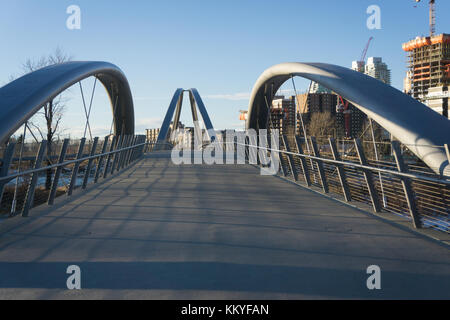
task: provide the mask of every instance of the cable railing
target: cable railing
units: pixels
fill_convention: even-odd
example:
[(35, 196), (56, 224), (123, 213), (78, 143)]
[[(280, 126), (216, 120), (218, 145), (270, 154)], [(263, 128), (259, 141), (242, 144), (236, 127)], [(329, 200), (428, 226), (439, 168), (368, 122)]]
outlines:
[[(399, 142), (395, 141), (391, 143), (393, 157), (395, 162), (384, 160), (378, 161), (366, 158), (366, 154), (361, 139), (353, 140), (355, 155), (343, 157), (344, 152), (340, 152), (334, 139), (329, 139), (327, 144), (322, 140), (319, 145), (314, 137), (308, 138), (292, 137), (280, 136), (280, 148), (263, 147), (247, 143), (234, 142), (234, 148), (245, 147), (246, 161), (249, 161), (249, 150), (255, 147), (259, 156), (255, 165), (261, 165), (260, 157), (262, 152), (269, 154), (275, 153), (279, 155), (280, 164), (279, 175), (311, 188), (319, 189), (323, 193), (343, 198), (348, 202), (358, 202), (371, 205), (375, 212), (388, 212), (410, 220), (415, 228), (431, 228), (445, 232), (450, 234), (450, 178), (438, 175), (424, 165), (406, 163)], [(311, 152), (305, 152), (307, 143), (309, 143)], [(448, 146), (443, 146), (439, 147), (448, 150)]]
[[(53, 142), (54, 147), (60, 149), (58, 156), (48, 156), (46, 152), (48, 147), (48, 141), (44, 140), (37, 145), (36, 156), (17, 157), (18, 143), (9, 143), (3, 151), (0, 169), (0, 218), (7, 218), (19, 215), (25, 217), (29, 216), (30, 210), (35, 207), (43, 204), (54, 205), (55, 198), (65, 195), (71, 196), (75, 189), (86, 189), (88, 185), (98, 183), (100, 179), (105, 179), (132, 165), (147, 152), (153, 150), (153, 145), (146, 142), (146, 135), (125, 135), (121, 136), (107, 136), (101, 143), (98, 137), (87, 143), (85, 137), (77, 143), (71, 145), (69, 138), (59, 143)], [(78, 150), (74, 154), (67, 151)]]

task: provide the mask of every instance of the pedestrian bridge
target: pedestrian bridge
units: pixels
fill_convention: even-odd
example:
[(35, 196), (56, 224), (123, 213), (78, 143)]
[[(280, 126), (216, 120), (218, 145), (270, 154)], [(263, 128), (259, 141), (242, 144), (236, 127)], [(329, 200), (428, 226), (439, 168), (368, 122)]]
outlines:
[[(158, 139), (149, 142), (146, 136), (136, 134), (132, 94), (126, 78), (118, 67), (104, 62), (74, 62), (41, 69), (0, 88), (0, 215), (0, 299), (120, 298), (177, 299), (350, 299), (357, 298), (390, 299), (450, 299), (450, 219), (449, 140), (450, 122), (411, 98), (373, 79), (344, 68), (323, 64), (283, 64), (268, 69), (257, 81), (250, 100), (247, 128), (258, 130), (259, 136), (227, 141), (217, 135), (198, 91), (178, 89), (171, 102)], [(282, 135), (273, 140), (260, 130), (271, 129), (268, 117), (272, 100), (282, 84), (296, 75), (320, 82), (340, 94), (385, 127), (401, 141), (391, 143), (392, 161), (382, 161), (368, 157), (368, 149), (361, 140), (347, 141), (351, 148), (340, 148), (334, 139), (318, 139), (305, 135)], [(66, 89), (79, 82), (86, 118), (84, 138), (74, 144), (69, 141), (37, 141), (25, 157), (25, 140), (29, 119)], [(162, 150), (168, 145), (169, 133), (177, 130), (185, 92), (189, 94), (195, 133), (201, 133), (197, 108), (202, 116), (208, 138), (196, 151), (217, 147), (242, 160), (240, 164), (175, 164), (169, 151)], [(110, 136), (86, 139), (86, 133), (91, 131), (89, 120), (97, 79), (104, 85), (111, 102), (113, 117)], [(81, 291), (67, 290), (68, 267), (79, 267)], [(95, 77), (90, 106), (86, 104), (81, 79)], [(368, 282), (373, 265), (380, 270), (380, 288), (373, 291)], [(274, 175), (260, 174), (268, 157), (276, 165)], [(23, 126), (23, 141), (10, 141), (10, 136)], [(401, 148), (410, 150), (418, 162), (406, 161)], [(255, 143), (270, 140), (266, 146)]]
[[(275, 176), (261, 176), (258, 169), (249, 165), (173, 165), (168, 152), (157, 152), (146, 156), (121, 173), (90, 187), (84, 192), (76, 192), (72, 198), (58, 197), (53, 207), (42, 206), (35, 209), (29, 219), (11, 219), (0, 223), (0, 299), (29, 298), (171, 299), (301, 299), (322, 298), (341, 299), (366, 298), (383, 299), (450, 298), (450, 257), (448, 248), (401, 225), (402, 218), (386, 220)], [(67, 276), (66, 270), (69, 265), (78, 265), (82, 271), (82, 291), (70, 291), (65, 288)], [(381, 268), (382, 290), (368, 290), (366, 283), (368, 277), (367, 268), (375, 264)]]

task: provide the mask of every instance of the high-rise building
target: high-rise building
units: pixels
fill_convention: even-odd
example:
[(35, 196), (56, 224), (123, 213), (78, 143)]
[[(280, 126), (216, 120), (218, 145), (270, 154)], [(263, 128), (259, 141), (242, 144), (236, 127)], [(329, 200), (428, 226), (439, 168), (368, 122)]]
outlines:
[(383, 62), (381, 57), (369, 57), (366, 63), (362, 61), (352, 61), (352, 70), (354, 70), (363, 73), (379, 80), (391, 86), (391, 71), (388, 67), (386, 63)]
[(408, 53), (408, 71), (411, 84), (410, 93), (412, 97), (424, 103), (437, 112), (448, 118), (449, 114), (448, 108), (450, 95), (449, 86), (450, 88), (450, 34), (442, 34), (430, 37), (420, 37), (403, 44), (403, 50)]
[[(344, 111), (337, 108), (339, 101), (338, 95), (334, 93), (305, 93), (297, 96), (298, 106), (298, 110), (297, 112), (302, 114), (302, 119), (299, 114), (297, 121), (297, 132), (302, 132), (303, 128), (302, 127), (301, 119), (304, 120), (305, 125), (307, 125), (311, 118), (312, 114), (324, 112), (330, 113), (334, 117), (336, 117), (336, 131), (339, 136), (344, 137), (357, 137), (361, 132), (364, 122), (367, 117), (364, 113), (350, 103), (347, 111), (350, 115), (348, 124), (346, 124), (345, 115)], [(347, 134), (346, 125), (349, 125), (348, 132)]]
[(353, 61), (352, 64), (352, 70), (353, 70), (363, 73), (365, 72), (365, 62), (363, 61)]
[(272, 103), (271, 113), (270, 117), (272, 129), (278, 129), (281, 135), (286, 135), (293, 136), (295, 133), (296, 127), (296, 109), (295, 96), (287, 98), (283, 96), (276, 96)]
[(364, 68), (364, 72), (365, 74), (377, 79), (389, 85), (391, 85), (391, 71), (388, 67), (386, 63), (383, 62), (381, 57), (370, 57), (367, 62)]
[(316, 82), (312, 82), (311, 86), (310, 93), (329, 93), (333, 92), (331, 90)]

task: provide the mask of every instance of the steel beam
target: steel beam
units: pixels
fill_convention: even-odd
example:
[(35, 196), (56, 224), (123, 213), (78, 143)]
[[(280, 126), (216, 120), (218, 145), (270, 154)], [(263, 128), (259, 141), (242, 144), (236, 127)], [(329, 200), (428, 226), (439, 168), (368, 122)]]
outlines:
[[(374, 211), (377, 213), (381, 212), (381, 208), (378, 195), (375, 187), (372, 172), (369, 170), (363, 169), (363, 171), (367, 186), (371, 200)], [(368, 165), (364, 152), (361, 141), (360, 139), (355, 139), (355, 145), (361, 165), (367, 166)]]
[[(33, 206), (35, 191), (39, 174), (39, 172), (34, 172), (30, 181), (26, 196), (24, 202), (22, 210), (22, 216), (24, 217), (28, 217), (30, 208), (31, 207)], [(47, 146), (47, 141), (43, 140), (40, 145), (39, 151), (38, 151), (35, 162), (34, 167), (35, 170), (41, 168), (42, 162)]]
[[(94, 160), (94, 158), (90, 158), (92, 159), (89, 159), (88, 164), (86, 168), (85, 175), (83, 180), (82, 189), (86, 189), (90, 175), (92, 167)], [(95, 137), (93, 143), (90, 153), (90, 157), (92, 157), (95, 155), (99, 140), (99, 138), (97, 137)]]
[[(8, 174), (10, 165), (14, 155), (16, 144), (17, 143), (9, 143), (4, 153), (2, 161), (2, 165), (0, 169), (0, 177), (6, 177)], [(5, 185), (10, 181), (0, 181), (0, 206), (2, 201), (4, 189)]]
[(179, 98), (176, 109), (175, 116), (173, 123), (173, 130), (175, 131), (178, 129), (181, 113), (183, 103), (184, 93), (185, 92), (182, 92)]
[(298, 181), (298, 175), (293, 156), (290, 154), (288, 153), (291, 153), (290, 144), (289, 146), (288, 140), (286, 135), (282, 135), (282, 141), (284, 145), (285, 150), (288, 152), (287, 156), (292, 176), (294, 180), (294, 181)]
[[(54, 204), (54, 200), (56, 196), (57, 190), (58, 189), (60, 176), (63, 169), (63, 168), (64, 167), (60, 166), (56, 168), (56, 169), (48, 199), (48, 205), (52, 205)], [(67, 151), (70, 140), (66, 138), (63, 142), (58, 161), (58, 165), (64, 163), (66, 156)]]
[(128, 135), (126, 136), (125, 137), (124, 142), (122, 148), (123, 149), (124, 149), (121, 153), (119, 160), (118, 167), (118, 171), (122, 169), (123, 169), (125, 161), (126, 156), (129, 150), (124, 150), (130, 146), (132, 136)]
[[(318, 168), (319, 175), (320, 181), (321, 179), (322, 188), (324, 193), (329, 193), (329, 189), (328, 184), (326, 178), (323, 162), (319, 160), (315, 160), (316, 163)], [(320, 158), (320, 153), (315, 137), (310, 137), (310, 140), (314, 154), (315, 157)]]
[[(105, 157), (103, 154), (105, 154), (107, 149), (109, 138), (109, 136), (106, 136), (104, 140), (104, 141), (101, 154), (102, 154), (98, 160), (95, 176), (94, 181), (94, 183), (97, 183), (100, 176), (101, 171)], [(106, 169), (106, 164), (105, 167)]]
[(111, 174), (115, 174), (113, 173), (116, 171), (116, 167), (121, 153), (119, 150), (123, 147), (122, 146), (124, 138), (124, 136), (120, 136), (118, 140), (117, 145), (115, 149), (116, 152), (114, 153), (114, 157), (111, 169)]
[[(351, 196), (350, 189), (348, 185), (346, 177), (345, 168), (343, 165), (336, 165), (336, 167), (341, 185), (345, 200), (348, 202), (352, 201), (351, 200)], [(338, 151), (335, 140), (334, 138), (330, 138), (329, 141), (334, 160), (338, 161), (342, 161), (342, 160)]]
[(171, 122), (174, 116), (174, 114), (181, 96), (184, 90), (180, 88), (178, 89), (177, 89), (172, 99), (167, 112), (159, 133), (157, 141), (157, 145), (161, 144), (167, 141), (168, 136)]
[(197, 90), (198, 89), (193, 88), (189, 91), (193, 93), (192, 94), (196, 102), (198, 108), (203, 119), (210, 142), (214, 142), (217, 138), (215, 133), (214, 128), (210, 119), (207, 111), (202, 99), (201, 98)]
[[(302, 156), (299, 156), (305, 182), (309, 188), (312, 185), (310, 177), (309, 170), (307, 166), (306, 158)], [(303, 155), (304, 153), (303, 148), (302, 150), (300, 138), (299, 136), (296, 136), (295, 139), (297, 150), (297, 151), (299, 155)]]
[(130, 147), (134, 147), (132, 149), (128, 150), (126, 157), (125, 166), (126, 167), (128, 167), (132, 161), (133, 154), (135, 149), (134, 146), (136, 145), (137, 140), (137, 136), (132, 136), (131, 139)]
[[(69, 196), (71, 196), (76, 185), (77, 176), (79, 171), (79, 168), (81, 164), (79, 161), (77, 161), (74, 165), (71, 176), (69, 187), (67, 194)], [(78, 151), (76, 160), (79, 160), (83, 157), (83, 153), (85, 144), (86, 142), (86, 138), (82, 138), (80, 141), (79, 149)]]
[[(405, 196), (414, 228), (418, 229), (422, 227), (421, 219), (418, 212), (411, 185), (411, 180), (405, 177), (400, 177), (402, 184), (404, 190)], [(404, 161), (402, 153), (401, 154), (400, 143), (397, 141), (392, 141), (392, 148), (396, 162), (397, 166), (399, 172), (404, 173), (408, 173), (408, 168)]]

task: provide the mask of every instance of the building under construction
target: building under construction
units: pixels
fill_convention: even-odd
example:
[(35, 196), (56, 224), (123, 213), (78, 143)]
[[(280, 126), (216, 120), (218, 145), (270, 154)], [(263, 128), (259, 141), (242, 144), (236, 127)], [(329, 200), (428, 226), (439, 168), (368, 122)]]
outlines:
[(302, 132), (302, 128), (300, 114), (301, 114), (305, 124), (308, 124), (311, 118), (312, 114), (317, 113), (325, 112), (329, 113), (336, 118), (336, 132), (338, 136), (347, 138), (358, 137), (362, 131), (367, 115), (350, 103), (346, 112), (348, 116), (346, 120), (345, 113), (337, 108), (339, 100), (338, 94), (332, 93), (305, 93), (297, 96), (298, 104), (298, 111), (297, 132)]
[(284, 135), (293, 136), (295, 135), (296, 117), (296, 109), (295, 96), (287, 98), (283, 96), (276, 96), (272, 102), (271, 115), (271, 129), (279, 130), (280, 134)]
[(405, 81), (405, 91), (416, 99), (424, 103), (437, 112), (449, 118), (448, 108), (450, 77), (450, 34), (442, 34), (440, 35), (425, 37), (418, 37), (413, 40), (403, 44), (403, 50), (408, 52), (408, 72)]

